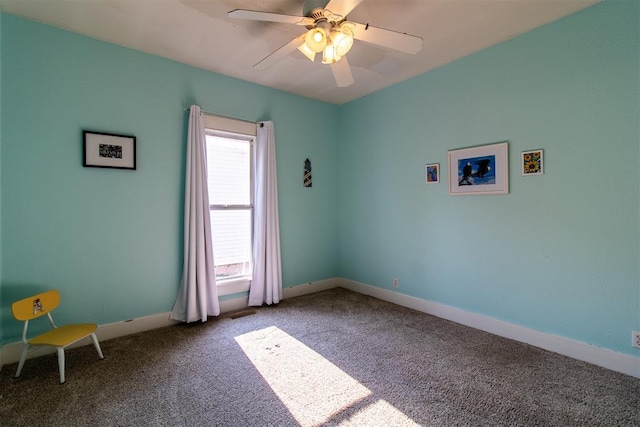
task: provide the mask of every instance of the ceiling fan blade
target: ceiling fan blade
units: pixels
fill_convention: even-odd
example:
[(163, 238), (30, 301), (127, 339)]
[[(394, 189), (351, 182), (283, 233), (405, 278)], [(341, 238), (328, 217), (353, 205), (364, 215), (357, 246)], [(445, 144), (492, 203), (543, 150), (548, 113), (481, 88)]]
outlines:
[(282, 58), (290, 54), (291, 53), (304, 43), (304, 38), (307, 33), (303, 33), (292, 40), (257, 63), (253, 68), (258, 69), (264, 69), (271, 66)]
[(293, 24), (306, 26), (307, 25), (313, 25), (316, 21), (312, 18), (289, 15), (256, 11), (239, 9), (236, 9), (228, 12), (227, 16), (231, 18), (252, 20), (274, 22)]
[(354, 82), (353, 76), (349, 65), (346, 57), (342, 57), (342, 59), (330, 65), (335, 80), (338, 87), (347, 87), (353, 84)]
[(365, 24), (353, 23), (355, 27), (353, 30), (354, 38), (361, 41), (377, 45), (413, 55), (422, 49), (423, 41), (421, 37), (416, 36), (384, 29)]
[(325, 9), (329, 10), (335, 14), (345, 17), (363, 1), (361, 0), (330, 0), (328, 4), (325, 7)]

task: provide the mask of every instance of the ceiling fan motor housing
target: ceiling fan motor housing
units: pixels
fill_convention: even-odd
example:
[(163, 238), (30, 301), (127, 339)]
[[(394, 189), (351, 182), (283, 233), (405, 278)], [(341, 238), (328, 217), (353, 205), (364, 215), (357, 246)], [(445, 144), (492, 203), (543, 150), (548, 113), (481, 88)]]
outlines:
[(303, 16), (312, 18), (316, 20), (324, 18), (323, 10), (324, 10), (329, 1), (327, 0), (308, 0), (304, 3), (303, 10)]
[(329, 0), (307, 0), (303, 8), (303, 16), (311, 18), (315, 21), (313, 25), (306, 25), (306, 28), (310, 30), (314, 28), (319, 28), (324, 29), (328, 38), (332, 29), (346, 20), (346, 17), (335, 15), (330, 11), (326, 11), (325, 7), (328, 4)]

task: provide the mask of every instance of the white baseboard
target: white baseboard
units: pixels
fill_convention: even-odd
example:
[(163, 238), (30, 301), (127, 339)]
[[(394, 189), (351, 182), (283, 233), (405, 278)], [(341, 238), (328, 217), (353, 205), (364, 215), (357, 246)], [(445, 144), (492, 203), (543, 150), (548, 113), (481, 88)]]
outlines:
[(248, 296), (244, 296), (246, 297), (242, 297), (220, 301), (220, 308), (221, 314), (241, 310), (248, 308)]
[(343, 279), (339, 278), (329, 278), (331, 279), (319, 280), (321, 281), (310, 282), (286, 288), (283, 289), (283, 298), (285, 299), (318, 292), (338, 287), (340, 287)]
[[(107, 324), (99, 325), (96, 334), (100, 342), (119, 337), (133, 334), (172, 325), (178, 322), (169, 319), (169, 312), (156, 314)], [(11, 364), (19, 361), (22, 349), (22, 342), (16, 342), (7, 344), (2, 347), (2, 359), (5, 364)], [(28, 359), (48, 354), (55, 353), (55, 348), (51, 347), (37, 347), (29, 352)], [(88, 337), (70, 346), (72, 348), (92, 344)]]
[[(562, 337), (542, 332), (450, 306), (406, 295), (389, 290), (342, 278), (333, 278), (299, 285), (282, 289), (284, 299), (341, 287), (399, 305), (449, 320), (500, 336), (522, 342), (615, 371), (640, 378), (640, 358), (635, 357)], [(100, 325), (96, 333), (100, 342), (115, 338), (171, 325), (177, 323), (169, 319), (169, 312), (166, 312), (123, 321)], [(15, 342), (3, 346), (0, 355), (0, 360), (5, 364), (15, 363), (19, 360), (22, 347), (22, 342)], [(220, 301), (221, 313), (227, 313), (248, 308), (248, 296)], [(35, 357), (55, 352), (54, 348), (42, 347), (30, 353), (29, 358)], [(73, 345), (75, 346), (88, 345), (92, 343), (87, 339)]]
[[(107, 324), (99, 325), (96, 334), (100, 342), (115, 338), (164, 327), (179, 323), (169, 318), (170, 312), (164, 312), (151, 315)], [(22, 349), (22, 342), (15, 342), (4, 345), (0, 354), (3, 364), (8, 364), (15, 363), (19, 361)], [(221, 301), (220, 304), (222, 313), (234, 311), (248, 307), (248, 297)], [(55, 348), (51, 347), (39, 347), (34, 349), (28, 354), (28, 359), (48, 354), (55, 353)], [(92, 344), (88, 337), (68, 347), (71, 348)]]
[(483, 315), (466, 311), (458, 308), (406, 295), (385, 289), (346, 279), (339, 279), (340, 286), (353, 291), (375, 297), (379, 299), (429, 314), (513, 340), (525, 343), (579, 360), (629, 375), (640, 378), (640, 358), (616, 352), (611, 350), (513, 324)]
[[(179, 323), (170, 319), (170, 312), (164, 312), (132, 319), (99, 325), (96, 334), (100, 342), (115, 338), (159, 328)], [(320, 281), (307, 283), (283, 289), (283, 297), (288, 298), (333, 288), (338, 286), (338, 279), (334, 278)], [(4, 345), (0, 352), (0, 370), (4, 364), (15, 363), (19, 361), (23, 344), (19, 341)], [(248, 296), (220, 301), (221, 313), (227, 313), (248, 308)], [(28, 355), (29, 359), (47, 354), (55, 353), (55, 347), (40, 347), (32, 350)], [(72, 344), (69, 348), (92, 344), (89, 338)]]

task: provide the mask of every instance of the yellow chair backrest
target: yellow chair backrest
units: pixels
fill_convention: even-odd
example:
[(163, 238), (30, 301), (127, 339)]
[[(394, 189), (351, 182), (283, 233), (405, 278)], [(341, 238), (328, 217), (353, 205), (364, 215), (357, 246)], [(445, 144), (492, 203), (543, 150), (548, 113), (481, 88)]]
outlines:
[(60, 304), (60, 295), (58, 291), (54, 289), (49, 291), (32, 296), (18, 301), (12, 304), (12, 312), (14, 317), (18, 320), (25, 321), (37, 318), (44, 315), (53, 310)]

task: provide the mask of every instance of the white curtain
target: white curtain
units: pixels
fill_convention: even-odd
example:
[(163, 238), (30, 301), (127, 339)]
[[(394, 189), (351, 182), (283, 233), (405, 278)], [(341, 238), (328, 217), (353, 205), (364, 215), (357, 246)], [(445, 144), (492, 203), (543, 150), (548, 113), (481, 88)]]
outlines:
[(271, 121), (259, 123), (257, 129), (257, 139), (255, 145), (254, 206), (253, 274), (249, 297), (249, 306), (259, 306), (263, 304), (277, 304), (282, 298), (282, 279), (280, 249), (278, 207), (276, 167), (274, 128)]
[(171, 319), (185, 322), (206, 321), (208, 316), (216, 316), (220, 314), (220, 309), (216, 285), (214, 267), (207, 182), (205, 132), (200, 107), (193, 105), (190, 109), (188, 132), (185, 189), (184, 222), (184, 260), (182, 277), (179, 292), (170, 316)]

